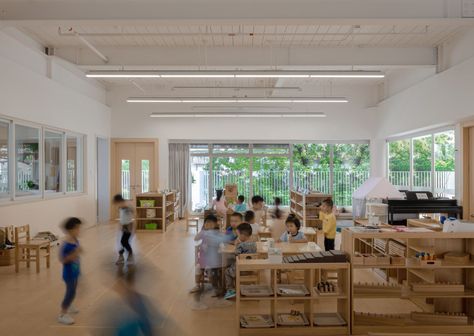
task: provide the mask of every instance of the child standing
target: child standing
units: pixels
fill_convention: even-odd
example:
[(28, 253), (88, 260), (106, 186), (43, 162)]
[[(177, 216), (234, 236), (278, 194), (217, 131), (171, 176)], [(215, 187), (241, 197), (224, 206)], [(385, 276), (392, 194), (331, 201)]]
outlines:
[(239, 195), (238, 198), (237, 202), (234, 208), (235, 213), (236, 212), (243, 213), (246, 211), (247, 211), (247, 207), (245, 203), (245, 198), (243, 195)]
[(73, 301), (76, 295), (78, 280), (80, 273), (80, 263), (79, 256), (82, 251), (78, 239), (80, 231), (81, 220), (77, 218), (73, 217), (67, 219), (64, 223), (63, 227), (66, 233), (66, 236), (60, 250), (60, 260), (63, 265), (63, 279), (66, 285), (66, 292), (61, 305), (61, 312), (58, 318), (58, 322), (66, 325), (70, 325), (74, 323), (74, 319), (68, 314), (74, 314), (79, 312), (72, 304)]
[(225, 218), (227, 211), (228, 208), (227, 203), (223, 194), (223, 190), (222, 189), (218, 189), (217, 191), (216, 189), (216, 198), (213, 200), (212, 205), (212, 209), (216, 211), (218, 215)]
[(280, 208), (281, 202), (281, 198), (277, 197), (275, 197), (274, 200), (274, 208), (272, 212), (272, 218), (276, 219), (280, 219), (282, 216), (282, 211)]
[(226, 230), (226, 235), (230, 243), (235, 243), (236, 239), (238, 238), (237, 233), (237, 228), (243, 221), (243, 216), (240, 212), (235, 212), (231, 214), (230, 219), (230, 225)]
[(303, 232), (299, 231), (301, 226), (301, 224), (298, 218), (291, 214), (290, 214), (286, 220), (285, 224), (287, 228), (287, 231), (282, 234), (279, 240), (279, 242), (299, 243), (305, 243), (308, 241), (305, 237)]
[(130, 239), (132, 234), (133, 228), (133, 217), (134, 213), (133, 208), (130, 203), (123, 198), (121, 194), (114, 195), (114, 205), (118, 206), (119, 212), (119, 221), (121, 229), (122, 234), (120, 242), (121, 244), (121, 248), (119, 251), (119, 257), (116, 263), (118, 265), (124, 264), (124, 255), (125, 249), (128, 253), (127, 263), (133, 263), (133, 252), (130, 243)]
[[(194, 238), (195, 241), (202, 241), (198, 248), (198, 258), (196, 268), (196, 287), (191, 290), (191, 293), (197, 293), (196, 298), (199, 298), (204, 289), (199, 285), (202, 283), (201, 279), (206, 271), (208, 272), (213, 286), (216, 291), (220, 291), (221, 287), (219, 283), (220, 276), (219, 275), (222, 264), (222, 260), (219, 251), (220, 244), (225, 242), (226, 238), (220, 231), (217, 217), (211, 214), (205, 218), (203, 227), (199, 233)], [(203, 305), (198, 304), (194, 309), (204, 309), (208, 308)]]
[[(252, 232), (252, 226), (248, 223), (241, 223), (237, 228), (238, 237), (239, 243), (236, 245), (235, 254), (237, 256), (241, 254), (253, 254), (257, 252), (257, 246), (255, 242), (251, 240)], [(226, 285), (227, 291), (224, 297), (226, 299), (232, 298), (236, 296), (235, 286), (236, 270), (235, 259), (234, 262), (226, 269), (225, 273)]]
[(333, 203), (332, 199), (327, 199), (323, 201), (321, 208), (323, 210), (319, 212), (319, 217), (323, 223), (323, 231), (325, 236), (324, 243), (326, 251), (333, 250), (335, 249), (336, 225), (336, 218), (333, 212)]
[(252, 197), (251, 201), (252, 205), (252, 209), (250, 209), (254, 212), (255, 216), (255, 223), (259, 225), (262, 224), (263, 220), (265, 216), (264, 201), (263, 197), (257, 195)]

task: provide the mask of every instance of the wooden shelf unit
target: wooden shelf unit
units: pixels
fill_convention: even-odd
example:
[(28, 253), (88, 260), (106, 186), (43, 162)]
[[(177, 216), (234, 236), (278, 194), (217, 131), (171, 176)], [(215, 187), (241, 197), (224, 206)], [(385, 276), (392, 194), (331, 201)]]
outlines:
[[(351, 328), (353, 334), (366, 334), (370, 332), (416, 332), (463, 333), (474, 334), (474, 326), (472, 320), (474, 316), (474, 263), (460, 264), (447, 263), (442, 260), (443, 254), (447, 252), (465, 252), (472, 255), (474, 251), (474, 233), (448, 233), (425, 230), (427, 232), (397, 232), (384, 229), (380, 232), (358, 232), (357, 229), (346, 228), (342, 232), (342, 243), (341, 248), (353, 259), (357, 252), (370, 253), (370, 249), (376, 249), (375, 241), (379, 239), (392, 240), (406, 244), (404, 265), (375, 265), (351, 264), (351, 301), (352, 305)], [(414, 321), (410, 318), (411, 311), (404, 312), (400, 326), (392, 324), (401, 322), (390, 322), (390, 317), (383, 317), (372, 315), (372, 321), (367, 322), (367, 317), (358, 323), (354, 313), (358, 311), (358, 299), (383, 299), (410, 300), (419, 311), (430, 313), (437, 312), (465, 313), (471, 321), (467, 324), (461, 325), (437, 323), (434, 317), (432, 323), (424, 321), (423, 323)], [(385, 267), (385, 271), (395, 271), (399, 273), (388, 273), (382, 284), (396, 283), (403, 284), (401, 292), (397, 295), (388, 291), (367, 294), (354, 292), (354, 283), (358, 282), (358, 272), (362, 269), (376, 269)], [(440, 257), (441, 264), (433, 266), (424, 266), (419, 264), (415, 257), (416, 253), (422, 250), (433, 253)], [(435, 285), (433, 291), (414, 291), (411, 285), (422, 282)], [(459, 283), (464, 285), (464, 291), (454, 292), (447, 289), (443, 291), (443, 282), (448, 282), (452, 284)], [(403, 279), (399, 277), (400, 273), (405, 274)], [(368, 302), (362, 301), (366, 307)], [(372, 306), (377, 307), (376, 301)]]
[[(137, 232), (166, 232), (167, 228), (175, 222), (175, 210), (176, 194), (175, 192), (159, 193), (150, 192), (137, 195), (136, 198), (136, 216), (135, 221), (136, 219)], [(142, 207), (140, 202), (145, 200), (154, 200), (154, 207)], [(149, 223), (157, 223), (157, 230), (146, 229), (145, 224)], [(155, 216), (151, 218), (147, 216), (147, 210), (155, 210)]]
[[(239, 335), (350, 335), (350, 263), (312, 263), (290, 264), (284, 263), (272, 264), (266, 259), (242, 260), (238, 258), (236, 268), (236, 306)], [(241, 276), (242, 272), (259, 272), (260, 285), (269, 285), (272, 289), (273, 295), (264, 297), (246, 297), (241, 295)], [(302, 274), (301, 278), (291, 280), (296, 284), (304, 284), (310, 293), (308, 296), (278, 296), (277, 291), (277, 285), (281, 284), (281, 275), (289, 272), (297, 272)], [(246, 314), (252, 314), (271, 315), (275, 326), (269, 328), (241, 328), (240, 317)], [(282, 326), (277, 323), (278, 314), (291, 312), (291, 310), (297, 310), (303, 313), (310, 323), (306, 326)], [(346, 321), (346, 325), (340, 326), (315, 326), (314, 319), (314, 313), (337, 313)], [(334, 281), (339, 289), (338, 295), (318, 295), (313, 289), (319, 281), (325, 280)]]
[(322, 223), (319, 218), (320, 206), (318, 206), (321, 202), (328, 198), (332, 199), (332, 195), (320, 193), (304, 193), (297, 191), (292, 190), (290, 193), (290, 211), (298, 217), (302, 223), (303, 226), (310, 227), (315, 227), (321, 230)]

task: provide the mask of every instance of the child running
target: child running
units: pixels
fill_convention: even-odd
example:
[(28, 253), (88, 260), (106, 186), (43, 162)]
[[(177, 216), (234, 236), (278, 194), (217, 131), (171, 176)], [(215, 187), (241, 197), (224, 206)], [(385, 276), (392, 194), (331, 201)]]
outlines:
[[(257, 252), (257, 246), (255, 242), (251, 240), (252, 234), (252, 226), (248, 223), (241, 223), (237, 228), (238, 238), (239, 242), (236, 246), (235, 253), (236, 256), (243, 254), (252, 254)], [(224, 297), (226, 299), (232, 298), (236, 296), (235, 286), (236, 270), (235, 259), (234, 262), (226, 269), (225, 274), (226, 285), (227, 291)]]
[(62, 324), (69, 325), (73, 324), (74, 320), (69, 314), (75, 314), (79, 312), (72, 304), (76, 295), (78, 280), (80, 273), (80, 261), (79, 256), (82, 251), (78, 239), (80, 231), (81, 220), (77, 218), (73, 217), (68, 219), (63, 223), (63, 228), (66, 232), (66, 236), (60, 250), (60, 260), (63, 265), (63, 279), (66, 285), (66, 292), (61, 305), (61, 312), (58, 318), (58, 322)]
[(125, 249), (128, 253), (127, 263), (132, 264), (134, 260), (133, 256), (133, 252), (130, 244), (130, 240), (133, 230), (133, 217), (134, 213), (133, 208), (129, 202), (123, 198), (121, 194), (115, 195), (113, 200), (115, 205), (118, 206), (119, 212), (119, 221), (121, 229), (122, 234), (120, 242), (121, 243), (121, 247), (119, 251), (119, 257), (115, 264), (120, 265), (125, 263), (124, 257)]

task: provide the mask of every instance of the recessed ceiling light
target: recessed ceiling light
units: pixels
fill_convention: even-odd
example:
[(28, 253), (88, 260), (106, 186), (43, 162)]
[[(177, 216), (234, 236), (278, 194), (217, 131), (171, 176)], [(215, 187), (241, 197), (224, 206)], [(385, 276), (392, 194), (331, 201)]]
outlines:
[(348, 99), (344, 97), (261, 97), (245, 98), (223, 97), (218, 97), (214, 98), (206, 97), (198, 98), (200, 97), (129, 97), (126, 102), (133, 103), (347, 103)]
[(326, 114), (322, 112), (309, 112), (287, 113), (259, 113), (253, 112), (231, 113), (213, 113), (209, 112), (193, 113), (184, 112), (180, 113), (153, 113), (149, 116), (155, 118), (317, 118), (326, 117)]
[(286, 70), (276, 70), (252, 71), (248, 70), (232, 71), (217, 70), (205, 71), (198, 70), (192, 71), (164, 71), (138, 70), (134, 71), (130, 70), (109, 70), (103, 71), (93, 70), (86, 73), (86, 77), (97, 78), (381, 78), (385, 77), (384, 73), (379, 71), (323, 71), (301, 70), (294, 71)]

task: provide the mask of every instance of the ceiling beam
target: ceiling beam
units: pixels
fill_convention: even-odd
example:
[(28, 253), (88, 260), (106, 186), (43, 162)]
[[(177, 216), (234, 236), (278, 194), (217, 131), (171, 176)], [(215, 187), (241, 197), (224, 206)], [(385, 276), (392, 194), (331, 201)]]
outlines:
[(199, 49), (195, 48), (125, 47), (108, 47), (102, 46), (101, 51), (108, 57), (109, 61), (107, 65), (103, 65), (89, 49), (72, 47), (56, 49), (56, 55), (89, 70), (141, 70), (166, 69), (166, 67), (186, 67), (190, 69), (220, 67), (227, 67), (231, 70), (236, 70), (240, 66), (253, 67), (265, 67), (269, 69), (274, 66), (287, 67), (293, 67), (295, 71), (300, 67), (318, 66), (323, 67), (342, 66), (348, 67), (357, 66), (373, 66), (376, 71), (379, 66), (400, 66), (404, 67), (413, 66), (429, 66), (436, 65), (436, 50), (432, 48), (415, 47), (411, 48), (297, 48), (237, 48), (228, 47)]
[(0, 2), (0, 19), (9, 20), (107, 20), (111, 21), (128, 20), (161, 20), (172, 21), (177, 20), (200, 21), (219, 20), (228, 24), (233, 24), (228, 20), (252, 20), (264, 24), (261, 19), (272, 20), (332, 20), (337, 19), (356, 20), (361, 25), (365, 19), (390, 20), (426, 20), (454, 18), (462, 18), (462, 4), (461, 0), (344, 0), (262, 0), (258, 1), (246, 0), (205, 0), (201, 1), (183, 0), (127, 1), (121, 0), (71, 1), (46, 0), (40, 1), (28, 1), (9, 0)]

